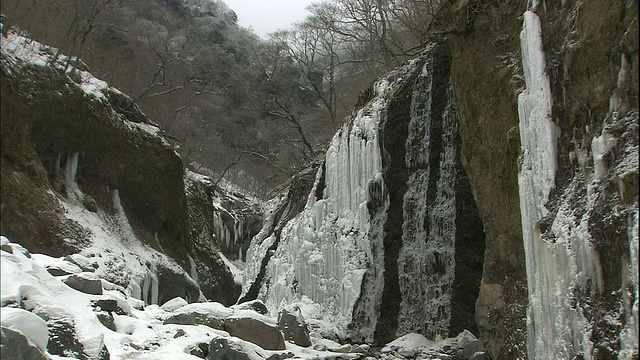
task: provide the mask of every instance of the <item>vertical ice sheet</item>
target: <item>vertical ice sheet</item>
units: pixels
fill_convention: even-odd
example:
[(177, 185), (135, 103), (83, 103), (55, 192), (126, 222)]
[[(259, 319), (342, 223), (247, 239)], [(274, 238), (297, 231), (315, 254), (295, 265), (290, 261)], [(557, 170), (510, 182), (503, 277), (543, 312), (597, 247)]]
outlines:
[[(400, 288), (402, 293), (402, 301), (400, 305), (398, 335), (414, 332), (418, 332), (432, 339), (441, 336), (447, 336), (451, 317), (451, 292), (455, 271), (455, 221), (456, 145), (454, 141), (457, 128), (451, 94), (447, 94), (448, 103), (443, 113), (438, 114), (434, 113), (432, 86), (433, 80), (427, 62), (421, 75), (420, 84), (426, 86), (417, 86), (412, 96), (411, 114), (406, 145), (406, 164), (410, 173), (403, 204), (404, 217), (402, 241), (403, 245), (398, 259)], [(436, 189), (429, 189), (431, 178), (438, 179), (432, 183)], [(430, 161), (431, 157), (439, 160), (434, 162)], [(429, 198), (430, 194), (434, 194), (436, 198)]]
[[(345, 330), (351, 319), (354, 305), (360, 294), (362, 278), (371, 260), (371, 246), (368, 233), (370, 225), (367, 204), (370, 185), (380, 177), (381, 163), (377, 126), (384, 111), (385, 100), (382, 96), (387, 85), (385, 81), (378, 84), (378, 97), (358, 112), (352, 123), (346, 125), (334, 136), (326, 155), (325, 185), (322, 199), (316, 199), (316, 191), (312, 191), (308, 198), (305, 210), (283, 228), (279, 246), (269, 262), (266, 274), (271, 283), (261, 289), (261, 294), (270, 309), (277, 311), (284, 306), (300, 300), (304, 296), (323, 306), (324, 319)], [(321, 169), (316, 178), (315, 187), (322, 186), (320, 179), (323, 174)]]
[(522, 57), (526, 88), (518, 98), (522, 152), (522, 164), (519, 175), (520, 203), (529, 293), (528, 324), (528, 353), (530, 359), (544, 359), (555, 358), (570, 359), (581, 352), (587, 360), (591, 357), (593, 344), (590, 340), (590, 326), (574, 298), (574, 291), (599, 291), (602, 287), (602, 277), (600, 263), (591, 243), (586, 215), (577, 219), (567, 201), (562, 204), (548, 229), (543, 223), (550, 223), (549, 212), (546, 207), (550, 191), (554, 188), (557, 163), (557, 142), (559, 130), (552, 120), (551, 113), (552, 99), (548, 77), (545, 71), (545, 55), (542, 44), (542, 32), (539, 18), (535, 13), (528, 11), (524, 15), (524, 22), (521, 34)]
[(620, 334), (621, 347), (618, 359), (625, 360), (629, 360), (633, 359), (633, 354), (638, 351), (639, 337), (639, 303), (640, 299), (639, 288), (639, 215), (637, 209), (634, 214), (630, 217), (627, 232), (629, 240), (629, 246), (630, 262), (623, 278), (622, 289), (625, 321), (625, 325)]

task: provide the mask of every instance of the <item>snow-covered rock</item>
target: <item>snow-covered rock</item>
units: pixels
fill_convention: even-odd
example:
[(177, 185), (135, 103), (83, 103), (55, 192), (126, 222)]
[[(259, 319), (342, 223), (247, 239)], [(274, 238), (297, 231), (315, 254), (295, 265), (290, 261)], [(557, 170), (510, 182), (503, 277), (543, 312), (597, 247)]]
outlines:
[(278, 328), (283, 333), (285, 341), (290, 341), (297, 345), (304, 347), (307, 347), (311, 345), (308, 328), (300, 311), (290, 312), (283, 308), (278, 315)]
[(101, 279), (93, 273), (87, 272), (81, 272), (83, 273), (74, 274), (67, 277), (63, 282), (72, 288), (79, 291), (89, 294), (98, 295), (102, 295), (103, 292)]
[(188, 305), (187, 301), (180, 297), (176, 297), (166, 302), (160, 306), (161, 309), (165, 311), (173, 311), (178, 309), (184, 306)]
[(2, 326), (18, 332), (22, 334), (41, 351), (46, 352), (49, 335), (46, 322), (38, 316), (30, 312), (20, 308), (2, 307), (0, 315), (0, 322)]
[(48, 358), (42, 350), (37, 347), (25, 336), (20, 332), (2, 326), (0, 332), (0, 349), (2, 356), (11, 359), (49, 360)]
[[(49, 269), (58, 276), (77, 273), (70, 263), (115, 285), (147, 304), (162, 303), (178, 296), (192, 303), (209, 297), (229, 305), (235, 302), (241, 289), (215, 247), (213, 231), (197, 226), (193, 215), (199, 213), (210, 221), (214, 213), (200, 209), (187, 199), (187, 182), (182, 161), (162, 135), (162, 131), (142, 113), (132, 99), (86, 71), (86, 66), (76, 67), (78, 60), (10, 30), (2, 40), (3, 103), (16, 105), (15, 111), (3, 112), (3, 138), (11, 138), (14, 144), (3, 149), (3, 157), (21, 158), (33, 171), (25, 172), (23, 165), (11, 163), (11, 168), (3, 169), (2, 186), (3, 210), (3, 228), (15, 242), (63, 261), (52, 260)], [(212, 199), (204, 195), (203, 202), (213, 208)], [(30, 88), (25, 92), (12, 91), (23, 86)]]

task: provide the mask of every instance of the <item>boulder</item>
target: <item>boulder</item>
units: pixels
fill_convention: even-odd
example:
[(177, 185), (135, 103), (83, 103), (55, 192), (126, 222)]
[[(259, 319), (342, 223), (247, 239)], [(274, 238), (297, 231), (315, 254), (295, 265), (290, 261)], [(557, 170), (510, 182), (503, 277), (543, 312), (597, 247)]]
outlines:
[(311, 343), (309, 336), (309, 332), (301, 314), (297, 314), (291, 313), (286, 310), (282, 310), (279, 314), (278, 319), (278, 329), (284, 334), (284, 339), (302, 347), (309, 347)]
[[(46, 351), (49, 334), (47, 327), (47, 323), (37, 315), (21, 308), (17, 308), (1, 307), (0, 321), (3, 327), (18, 332), (23, 335), (33, 344), (43, 352)], [(5, 358), (4, 351), (3, 349), (2, 358)]]
[(186, 348), (186, 352), (194, 356), (205, 359), (208, 355), (209, 351), (209, 344), (205, 342), (200, 343), (194, 344)]
[(482, 351), (479, 351), (475, 353), (468, 359), (471, 360), (489, 360), (490, 358), (488, 354), (486, 352)]
[(96, 275), (92, 273), (88, 272), (82, 272), (84, 273), (74, 274), (63, 280), (65, 284), (74, 289), (84, 293), (96, 295), (102, 295), (103, 292), (102, 285), (100, 278)]
[(64, 257), (64, 260), (71, 263), (76, 265), (81, 268), (85, 272), (94, 272), (98, 266), (97, 262), (93, 261), (89, 258), (83, 255), (79, 254), (72, 254)]
[(224, 320), (224, 330), (228, 332), (231, 335), (255, 344), (267, 350), (283, 350), (286, 348), (282, 334), (277, 327), (268, 324), (255, 318), (228, 318)]
[(483, 351), (484, 349), (483, 343), (481, 339), (477, 339), (472, 341), (465, 345), (464, 346), (462, 351), (462, 355), (464, 359), (468, 359), (473, 357), (475, 353)]
[(163, 323), (166, 324), (189, 325), (204, 325), (210, 327), (214, 329), (221, 330), (224, 328), (224, 321), (208, 314), (197, 313), (182, 313), (174, 314), (166, 318)]
[(162, 305), (159, 307), (165, 311), (173, 311), (178, 309), (188, 304), (187, 301), (180, 297), (176, 297), (166, 302)]
[(208, 354), (206, 358), (208, 360), (217, 360), (221, 359), (238, 360), (253, 360), (247, 353), (247, 349), (239, 343), (225, 338), (217, 338), (213, 339), (209, 345)]
[(113, 331), (116, 331), (116, 329), (113, 317), (111, 314), (105, 311), (101, 311), (96, 313), (96, 316), (102, 325), (109, 329)]
[(281, 360), (294, 357), (293, 352), (282, 352), (266, 351), (256, 345), (231, 338), (216, 338), (210, 342), (206, 359), (209, 360), (219, 360), (223, 359), (234, 360), (252, 360), (256, 359), (275, 360)]
[(49, 354), (80, 359), (108, 360), (110, 357), (108, 350), (101, 340), (99, 349), (91, 349), (91, 352), (96, 351), (96, 354), (88, 354), (82, 343), (80, 341), (73, 322), (63, 319), (51, 319), (48, 321), (49, 337), (47, 348)]
[(7, 238), (3, 236), (2, 238), (2, 242), (0, 244), (0, 249), (9, 253), (14, 254), (20, 253), (26, 257), (31, 259), (31, 255), (30, 253), (27, 249), (20, 245), (15, 243), (11, 243)]
[(251, 301), (244, 302), (242, 303), (234, 306), (234, 308), (241, 310), (252, 310), (258, 313), (263, 315), (267, 315), (268, 314), (268, 310), (266, 306), (262, 301), (258, 300), (253, 300)]
[(234, 313), (233, 310), (226, 308), (223, 304), (212, 302), (214, 303), (195, 303), (183, 306), (176, 310), (168, 317), (164, 320), (164, 324), (193, 325), (203, 325), (208, 326), (214, 329), (223, 330), (224, 326), (224, 319)]
[(100, 299), (91, 301), (91, 305), (96, 309), (97, 309), (108, 312), (117, 312), (119, 307), (118, 305), (118, 301), (116, 299), (106, 298), (104, 299)]
[(3, 359), (14, 359), (47, 360), (48, 358), (40, 349), (32, 344), (22, 333), (3, 326), (2, 325), (0, 333), (0, 353)]
[(74, 274), (58, 266), (54, 265), (48, 265), (47, 267), (46, 265), (46, 270), (53, 276), (64, 276)]

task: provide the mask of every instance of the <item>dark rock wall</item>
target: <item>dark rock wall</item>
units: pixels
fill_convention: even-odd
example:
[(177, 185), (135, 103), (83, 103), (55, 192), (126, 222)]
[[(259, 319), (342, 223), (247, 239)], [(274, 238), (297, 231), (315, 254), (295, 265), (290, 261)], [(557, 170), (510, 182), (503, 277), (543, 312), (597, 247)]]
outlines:
[(526, 2), (504, 2), (495, 2), (475, 16), (472, 30), (464, 36), (450, 36), (452, 47), (452, 81), (460, 125), (463, 164), (476, 200), (486, 239), (486, 246), (483, 269), (483, 278), (475, 314), (480, 333), (493, 357), (498, 359), (521, 358), (526, 356), (526, 324), (527, 290), (518, 191), (518, 159), (520, 148), (518, 129), (517, 90), (522, 86), (519, 35), (522, 21), (517, 18), (526, 10)]
[(187, 246), (187, 251), (190, 255), (194, 264), (200, 288), (207, 299), (214, 299), (227, 306), (234, 304), (240, 295), (242, 288), (241, 284), (234, 283), (233, 278), (227, 269), (219, 254), (215, 243), (213, 215), (215, 210), (213, 204), (213, 185), (208, 181), (203, 181), (201, 175), (194, 179), (187, 175), (185, 179), (191, 237), (192, 241)]

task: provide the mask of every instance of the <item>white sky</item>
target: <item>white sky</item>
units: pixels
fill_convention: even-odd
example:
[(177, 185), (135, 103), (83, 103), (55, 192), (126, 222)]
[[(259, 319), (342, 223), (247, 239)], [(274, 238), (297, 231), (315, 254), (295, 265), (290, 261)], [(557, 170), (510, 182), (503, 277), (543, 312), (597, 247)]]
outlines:
[(223, 0), (238, 16), (240, 25), (246, 27), (251, 27), (259, 36), (264, 37), (268, 33), (281, 29), (289, 28), (291, 24), (303, 19), (307, 13), (306, 8), (309, 4), (319, 0)]

